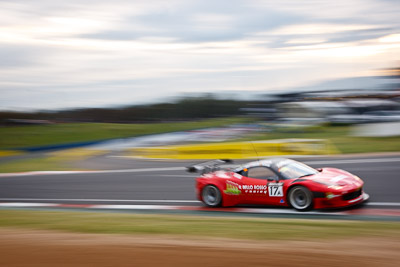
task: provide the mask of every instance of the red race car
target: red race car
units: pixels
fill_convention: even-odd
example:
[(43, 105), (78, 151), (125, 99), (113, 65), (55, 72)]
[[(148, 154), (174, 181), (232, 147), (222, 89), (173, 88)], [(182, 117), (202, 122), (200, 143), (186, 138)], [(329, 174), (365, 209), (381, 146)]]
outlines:
[(201, 176), (196, 179), (196, 188), (197, 198), (209, 207), (232, 206), (240, 204), (255, 204), (281, 206), (289, 206), (302, 211), (313, 209), (337, 208), (345, 207), (361, 203), (370, 197), (363, 190), (364, 182), (358, 177), (341, 169), (328, 168), (315, 169), (297, 161), (281, 158), (261, 160), (248, 163), (235, 168), (222, 168), (221, 165), (230, 162), (226, 160), (216, 160), (188, 167), (188, 172), (202, 172)]

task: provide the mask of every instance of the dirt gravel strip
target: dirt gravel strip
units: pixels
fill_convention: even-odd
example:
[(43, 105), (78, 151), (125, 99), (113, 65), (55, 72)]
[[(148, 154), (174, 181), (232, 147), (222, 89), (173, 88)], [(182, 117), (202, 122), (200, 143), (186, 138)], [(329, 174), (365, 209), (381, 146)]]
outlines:
[(270, 241), (259, 241), (213, 238), (186, 238), (170, 236), (156, 236), (93, 234), (79, 234), (40, 230), (27, 230), (3, 228), (0, 232), (0, 266), (12, 267), (17, 266), (120, 266), (189, 266), (193, 267), (202, 266), (337, 266), (390, 266), (397, 267), (399, 263), (399, 238), (376, 237), (326, 240)]

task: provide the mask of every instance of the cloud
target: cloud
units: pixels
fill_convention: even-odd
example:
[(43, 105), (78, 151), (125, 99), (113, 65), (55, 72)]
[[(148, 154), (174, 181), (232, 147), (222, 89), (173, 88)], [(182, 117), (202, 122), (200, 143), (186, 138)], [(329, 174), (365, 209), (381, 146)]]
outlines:
[(175, 39), (179, 42), (201, 42), (226, 41), (242, 39), (255, 32), (274, 28), (280, 26), (301, 21), (302, 17), (298, 15), (293, 15), (271, 9), (265, 9), (261, 10), (253, 5), (249, 5), (247, 1), (228, 1), (227, 0), (210, 2), (206, 1), (182, 1), (172, 8), (163, 10), (159, 10), (139, 15), (130, 16), (129, 18), (125, 18), (120, 27), (115, 29), (97, 32), (82, 36), (88, 38), (93, 38), (119, 40), (134, 40), (142, 38), (163, 37), (170, 37)]
[(11, 107), (55, 107), (90, 106), (145, 101), (181, 93), (209, 91), (213, 92), (235, 90), (267, 90), (288, 88), (324, 80), (361, 75), (370, 69), (387, 67), (399, 52), (400, 23), (398, 19), (400, 8), (391, 1), (366, 0), (338, 1), (334, 2), (313, 0), (291, 1), (226, 0), (216, 1), (184, 0), (162, 0), (140, 1), (73, 0), (64, 2), (48, 0), (27, 1), (16, 0), (12, 1), (0, 1), (2, 12), (0, 19), (0, 93), (0, 109)]

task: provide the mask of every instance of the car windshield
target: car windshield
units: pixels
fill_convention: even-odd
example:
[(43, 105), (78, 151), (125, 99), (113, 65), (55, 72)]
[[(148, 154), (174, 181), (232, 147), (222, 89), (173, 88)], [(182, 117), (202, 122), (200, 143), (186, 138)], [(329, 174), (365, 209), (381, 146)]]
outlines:
[(289, 161), (289, 162), (278, 169), (278, 172), (286, 179), (295, 179), (299, 178), (316, 174), (318, 171), (306, 165), (299, 162), (291, 161)]

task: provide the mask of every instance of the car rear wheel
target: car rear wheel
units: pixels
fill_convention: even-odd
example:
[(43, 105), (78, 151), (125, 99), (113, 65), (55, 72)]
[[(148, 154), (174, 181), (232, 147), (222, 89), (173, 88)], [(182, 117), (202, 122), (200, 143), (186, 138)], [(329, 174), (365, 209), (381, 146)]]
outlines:
[(313, 200), (312, 194), (309, 189), (303, 186), (295, 186), (289, 191), (288, 198), (290, 205), (297, 210), (302, 211), (310, 210), (312, 208)]
[(202, 197), (203, 201), (207, 206), (212, 207), (216, 207), (220, 205), (222, 201), (222, 198), (220, 190), (215, 186), (211, 185), (206, 185), (202, 191)]

